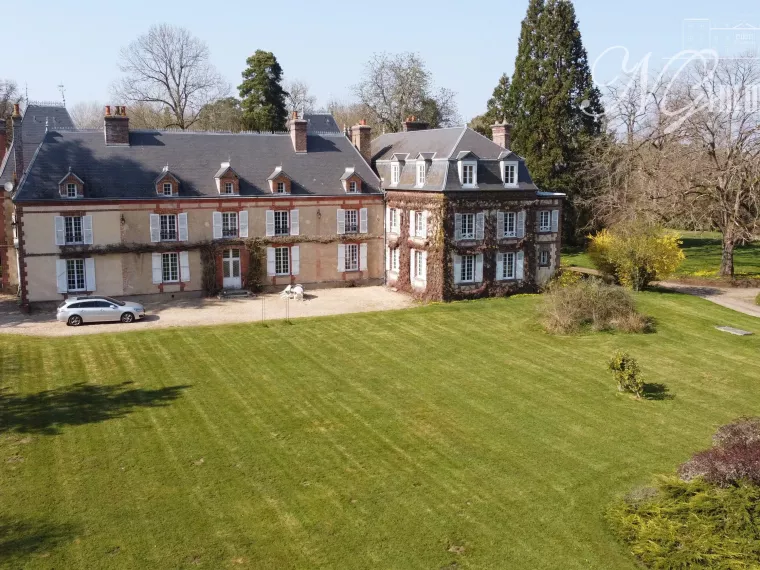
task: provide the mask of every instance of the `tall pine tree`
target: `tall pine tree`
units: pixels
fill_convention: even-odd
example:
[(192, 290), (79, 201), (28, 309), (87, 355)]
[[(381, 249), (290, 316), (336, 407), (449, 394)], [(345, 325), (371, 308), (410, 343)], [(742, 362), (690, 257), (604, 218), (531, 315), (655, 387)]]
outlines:
[[(571, 202), (582, 190), (583, 182), (580, 172), (580, 164), (589, 140), (600, 135), (602, 128), (601, 115), (603, 111), (600, 92), (593, 84), (587, 53), (583, 45), (573, 4), (570, 0), (531, 0), (526, 17), (523, 21), (515, 67), (508, 98), (509, 121), (513, 123), (512, 148), (524, 157), (535, 181), (542, 189), (567, 192)], [(573, 230), (577, 219), (573, 215), (565, 221), (569, 230)]]
[(282, 77), (282, 70), (273, 53), (261, 50), (257, 50), (254, 54), (246, 60), (247, 67), (242, 73), (243, 83), (238, 87), (241, 99), (243, 125), (245, 130), (270, 131), (285, 130), (287, 119), (286, 98), (288, 94), (281, 85)]
[(507, 107), (510, 87), (510, 78), (505, 72), (500, 78), (498, 83), (493, 92), (491, 97), (487, 102), (487, 109), (485, 113), (474, 117), (468, 126), (486, 137), (491, 137), (491, 126), (496, 123), (506, 120), (509, 116)]

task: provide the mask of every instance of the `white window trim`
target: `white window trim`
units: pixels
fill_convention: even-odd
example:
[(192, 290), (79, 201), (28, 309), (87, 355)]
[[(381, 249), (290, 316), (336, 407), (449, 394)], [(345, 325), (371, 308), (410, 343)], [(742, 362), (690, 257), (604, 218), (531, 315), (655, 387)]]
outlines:
[[(234, 183), (230, 181), (225, 181), (223, 187), (223, 191), (222, 193), (226, 195), (234, 194)], [(228, 192), (228, 188), (230, 189)]]
[[(162, 185), (162, 195), (167, 196), (172, 196), (173, 194), (173, 186), (172, 184), (168, 182), (164, 182)], [(167, 186), (168, 188), (168, 194), (167, 191)]]
[(416, 187), (423, 187), (426, 182), (426, 174), (427, 166), (425, 160), (417, 161), (416, 168)]
[[(463, 188), (477, 188), (477, 161), (469, 160), (463, 160), (459, 162), (459, 175), (460, 183)], [(473, 166), (473, 170), (472, 183), (464, 183), (464, 166)]]
[[(476, 222), (476, 213), (461, 213), (462, 226), (462, 230), (460, 239), (463, 241), (468, 241), (475, 240), (477, 235)], [(464, 229), (466, 216), (470, 216), (472, 220), (472, 230), (471, 234), (465, 234)]]
[[(506, 188), (517, 188), (519, 185), (519, 163), (516, 161), (501, 161), (501, 169), (502, 179)], [(506, 173), (507, 166), (511, 166), (514, 167), (514, 182), (510, 183), (507, 182)]]
[[(86, 264), (85, 259), (81, 258), (77, 258), (73, 259), (66, 259), (66, 268), (67, 290), (69, 292), (80, 292), (87, 291), (87, 287)], [(72, 288), (74, 289), (68, 287), (69, 279), (69, 262), (76, 263), (81, 261), (81, 274), (83, 286), (82, 288)]]
[(400, 247), (394, 248), (389, 250), (390, 261), (389, 271), (396, 274), (400, 271)]
[[(291, 256), (290, 247), (286, 246), (274, 247), (275, 265), (275, 276), (289, 276), (291, 273)], [(277, 272), (277, 250), (286, 250), (288, 271), (286, 272)]]
[[(66, 184), (66, 198), (72, 199), (78, 197), (78, 188), (76, 183), (72, 183), (70, 182)], [(70, 191), (73, 186), (74, 194), (70, 196)]]
[[(179, 252), (162, 252), (161, 255), (161, 267), (162, 283), (181, 283), (180, 264), (180, 257)], [(164, 268), (164, 257), (173, 255), (176, 259), (177, 275), (177, 280), (169, 280), (165, 279)]]
[(355, 181), (350, 181), (348, 182), (347, 191), (349, 193), (358, 193), (358, 183)]
[(399, 234), (400, 230), (400, 210), (397, 208), (389, 208), (389, 233)]
[[(501, 268), (501, 273), (497, 275), (497, 281), (513, 281), (517, 279), (517, 252), (506, 252), (504, 253), (497, 253), (498, 258), (497, 261), (497, 268)], [(512, 261), (512, 270), (511, 275), (506, 273), (508, 265), (507, 261), (511, 255)]]
[[(551, 218), (551, 210), (540, 210), (538, 213), (538, 231), (541, 233), (551, 233), (552, 229), (551, 224), (552, 223)], [(547, 221), (547, 225), (542, 225), (542, 220), (543, 214), (546, 214)]]
[[(517, 212), (511, 211), (507, 211), (502, 214), (504, 215), (502, 228), (500, 228), (502, 233), (503, 237), (508, 239), (513, 238), (517, 238), (518, 234), (518, 217)], [(508, 217), (512, 217), (514, 230), (510, 232), (506, 231)]]
[[(179, 222), (177, 214), (159, 214), (159, 230), (160, 242), (172, 242), (179, 241)], [(174, 218), (174, 224), (175, 238), (165, 238), (161, 235), (163, 230), (162, 229), (161, 222), (163, 218)], [(167, 222), (167, 227), (169, 225)]]
[(398, 186), (400, 179), (400, 163), (396, 162), (391, 162), (391, 186)]
[[(239, 212), (221, 212), (222, 220), (222, 238), (226, 239), (230, 239), (239, 237), (239, 231), (240, 227), (239, 218)], [(225, 235), (225, 219), (229, 219), (231, 215), (234, 216), (234, 228), (235, 232), (231, 235)]]
[[(285, 236), (290, 235), (290, 211), (286, 210), (274, 210), (274, 236)], [(278, 232), (277, 218), (280, 217), (281, 220), (283, 213), (286, 217), (286, 222), (285, 231)]]
[[(345, 244), (344, 257), (344, 272), (357, 272), (361, 271), (361, 261), (360, 257), (361, 253), (360, 249), (360, 245), (355, 243)], [(348, 263), (351, 256), (349, 254), (350, 249), (356, 247), (356, 268), (349, 268)]]
[[(475, 283), (476, 273), (477, 256), (474, 254), (467, 255), (462, 255), (460, 260), (461, 266), (460, 268), (459, 283), (469, 284), (471, 283)], [(472, 258), (472, 279), (463, 279), (463, 274), (465, 265), (465, 258)]]
[(285, 182), (280, 181), (276, 183), (275, 188), (275, 193), (279, 194), (283, 194), (286, 193), (285, 186)]

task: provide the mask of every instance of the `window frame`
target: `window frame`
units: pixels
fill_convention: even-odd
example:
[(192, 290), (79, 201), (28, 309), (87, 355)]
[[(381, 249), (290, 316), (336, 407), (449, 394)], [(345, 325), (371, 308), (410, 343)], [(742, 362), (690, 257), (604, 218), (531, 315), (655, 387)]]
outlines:
[[(510, 211), (506, 211), (504, 214), (504, 219), (503, 223), (502, 232), (504, 238), (517, 238), (517, 212)], [(512, 222), (512, 231), (507, 231), (509, 224), (510, 219)]]
[[(86, 291), (86, 271), (84, 258), (75, 258), (71, 259), (66, 259), (67, 287), (67, 292), (82, 292)], [(77, 287), (78, 283), (75, 283), (75, 287), (71, 288), (72, 278), (72, 267), (75, 267), (74, 271), (73, 280), (77, 281), (81, 278), (81, 287)]]
[(280, 194), (285, 194), (286, 192), (285, 182), (283, 181), (277, 181), (275, 187), (275, 193)]
[[(274, 236), (285, 236), (290, 235), (290, 212), (287, 210), (274, 210)], [(282, 221), (283, 216), (285, 220), (285, 224), (283, 228)], [(277, 224), (279, 219), (279, 225)]]
[[(505, 187), (511, 187), (513, 188), (519, 186), (518, 171), (518, 161), (502, 161), (502, 179), (504, 183)], [(513, 179), (510, 183), (507, 179), (507, 173), (508, 169), (513, 169)]]
[[(178, 216), (177, 214), (159, 214), (159, 242), (169, 242), (178, 241), (179, 237)], [(174, 238), (163, 237), (170, 234), (168, 233), (172, 230), (168, 227), (172, 224), (168, 222), (173, 219), (174, 230)], [(166, 220), (166, 231), (164, 228), (164, 220)]]
[(388, 232), (391, 233), (398, 234), (400, 231), (400, 209), (393, 207), (389, 208), (390, 214), (389, 213), (390, 222)]
[(414, 233), (415, 237), (425, 238), (425, 211), (420, 211), (416, 212), (415, 219), (415, 224)]
[[(460, 237), (461, 241), (468, 240), (475, 240), (477, 235), (476, 224), (476, 213), (461, 213), (461, 223), (462, 221)], [(465, 233), (465, 219), (471, 219), (471, 233)]]
[[(538, 256), (538, 267), (551, 267), (551, 253), (548, 248), (540, 248)], [(546, 259), (545, 263), (543, 260), (544, 256)]]
[(225, 181), (224, 184), (222, 193), (227, 195), (236, 193), (235, 192), (234, 183), (233, 181)]
[[(162, 274), (162, 283), (179, 283), (181, 278), (180, 274), (179, 257), (179, 252), (161, 252)], [(176, 279), (171, 279), (172, 271), (176, 271)], [(167, 270), (168, 268), (170, 278), (167, 280)], [(166, 259), (170, 260), (168, 267)], [(174, 261), (174, 265), (172, 268), (172, 258)]]
[[(541, 233), (551, 233), (552, 228), (551, 223), (551, 210), (540, 210), (538, 213), (539, 218), (538, 221), (538, 231)], [(546, 214), (547, 225), (543, 225), (543, 218)]]
[[(471, 160), (464, 160), (460, 162), (459, 172), (460, 176), (460, 182), (463, 188), (473, 188), (477, 187), (477, 161)], [(471, 179), (468, 183), (466, 180), (466, 171), (471, 168), (472, 170), (471, 175)]]
[[(75, 245), (84, 244), (83, 217), (81, 216), (63, 216), (64, 220), (64, 245)], [(79, 240), (68, 240), (70, 234), (68, 230), (68, 226), (71, 219), (71, 225), (74, 226), (75, 225), (74, 221), (77, 220), (79, 221)], [(76, 237), (75, 229), (76, 228), (72, 227), (71, 234)]]
[[(460, 268), (459, 283), (475, 283), (476, 254), (466, 254), (461, 256), (460, 263)], [(465, 277), (468, 268), (471, 275), (469, 279)]]
[[(352, 243), (350, 244), (345, 244), (344, 261), (344, 266), (345, 272), (356, 272), (360, 271), (360, 248), (358, 243)], [(355, 266), (349, 263), (350, 259), (351, 260), (355, 261)], [(356, 252), (354, 257), (351, 252)]]
[(425, 161), (418, 161), (416, 167), (416, 187), (423, 187), (426, 182), (426, 171), (427, 169)]
[(400, 248), (397, 247), (390, 250), (390, 271), (395, 273), (399, 272), (400, 268)]
[[(68, 182), (66, 185), (66, 198), (77, 198), (78, 196), (78, 186), (77, 184), (72, 182)], [(73, 196), (72, 193), (72, 188), (73, 190)]]
[[(222, 238), (225, 239), (234, 238), (238, 237), (239, 233), (239, 219), (238, 212), (221, 212), (222, 218)], [(230, 227), (229, 220), (234, 218), (234, 232), (230, 233)]]
[(358, 193), (358, 186), (357, 182), (352, 180), (353, 181), (349, 181), (347, 191), (349, 193)]
[[(173, 185), (169, 182), (164, 182), (162, 185), (162, 195), (167, 196), (172, 196), (173, 194)], [(168, 188), (168, 192), (167, 194), (167, 190)]]
[(291, 276), (291, 270), (290, 247), (286, 246), (274, 247), (275, 271), (275, 276)]
[(422, 270), (423, 260), (423, 251), (415, 249), (412, 250), (414, 257), (414, 267), (415, 269), (413, 279), (420, 281), (426, 281), (426, 275), (424, 275)]
[[(501, 280), (516, 280), (516, 264), (517, 256), (515, 252), (505, 252), (501, 254), (502, 256), (502, 274), (500, 277)], [(511, 275), (508, 271), (509, 264), (507, 260), (511, 260)]]
[(398, 186), (400, 179), (400, 170), (401, 170), (399, 162), (391, 162), (391, 186)]
[[(344, 234), (359, 234), (359, 209), (345, 209), (344, 212)], [(354, 218), (352, 226), (349, 224), (349, 216)]]

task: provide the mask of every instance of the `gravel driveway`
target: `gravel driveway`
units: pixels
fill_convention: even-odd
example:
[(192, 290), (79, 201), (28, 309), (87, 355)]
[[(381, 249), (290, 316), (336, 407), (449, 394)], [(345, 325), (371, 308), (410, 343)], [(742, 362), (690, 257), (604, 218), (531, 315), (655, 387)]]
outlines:
[(659, 282), (661, 286), (700, 297), (720, 305), (751, 316), (760, 317), (760, 306), (755, 304), (755, 299), (760, 292), (759, 288), (739, 288), (704, 286), (698, 286), (676, 282)]
[[(270, 294), (251, 298), (209, 299), (194, 298), (160, 302), (145, 303), (147, 315), (144, 321), (130, 324), (114, 323), (100, 323), (71, 327), (56, 321), (54, 311), (37, 312), (27, 315), (20, 312), (14, 297), (0, 297), (0, 333), (22, 334), (40, 336), (64, 336), (113, 332), (124, 332), (166, 327), (208, 325), (262, 321), (262, 300), (265, 320), (284, 319), (286, 315), (286, 301), (277, 294)], [(404, 294), (392, 291), (382, 286), (341, 288), (308, 291), (304, 301), (290, 300), (289, 305), (289, 316), (293, 318), (400, 309), (415, 306), (415, 302)]]

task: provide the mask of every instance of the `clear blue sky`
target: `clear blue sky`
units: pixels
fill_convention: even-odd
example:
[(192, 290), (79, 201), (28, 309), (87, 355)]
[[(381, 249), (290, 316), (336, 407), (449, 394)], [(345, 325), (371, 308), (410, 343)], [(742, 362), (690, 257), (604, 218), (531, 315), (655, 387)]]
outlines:
[[(166, 22), (185, 27), (208, 43), (213, 62), (234, 88), (239, 84), (246, 57), (259, 48), (275, 52), (287, 78), (304, 80), (323, 105), (330, 96), (348, 100), (365, 62), (375, 51), (416, 51), (424, 58), (438, 85), (455, 90), (460, 111), (465, 120), (481, 112), (502, 71), (512, 72), (521, 23), (529, 0), (482, 0), (476, 3), (446, 0), (399, 5), (342, 0), (278, 2), (166, 0), (115, 2), (84, 0), (26, 0), (6, 5), (5, 50), (0, 77), (16, 80), (22, 89), (27, 85), (30, 100), (61, 100), (57, 85), (65, 83), (67, 106), (82, 101), (107, 102), (110, 84), (119, 74), (116, 64), (119, 50), (154, 23)], [(656, 65), (681, 49), (683, 19), (708, 17), (715, 25), (735, 25), (743, 21), (760, 27), (760, 4), (755, 0), (731, 0), (723, 3), (705, 0), (576, 0), (575, 4), (585, 44), (592, 62), (608, 47), (624, 44), (636, 61), (651, 51)], [(605, 81), (620, 71), (620, 53), (605, 60), (598, 78)]]

